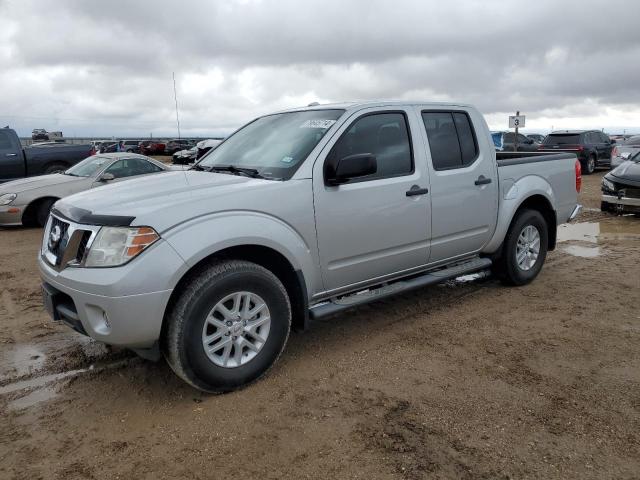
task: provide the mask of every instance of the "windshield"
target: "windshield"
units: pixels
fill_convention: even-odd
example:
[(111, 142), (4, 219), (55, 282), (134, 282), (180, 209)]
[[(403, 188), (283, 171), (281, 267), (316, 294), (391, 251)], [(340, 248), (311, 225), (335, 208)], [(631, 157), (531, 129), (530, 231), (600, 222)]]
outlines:
[(545, 145), (563, 145), (567, 144), (572, 145), (580, 144), (580, 134), (549, 134), (545, 139), (543, 143)]
[(208, 169), (225, 166), (254, 169), (263, 177), (275, 179), (289, 179), (295, 172), (332, 125), (341, 117), (345, 110), (311, 110), (270, 115), (259, 118), (239, 130), (204, 157), (198, 165), (199, 169)]
[(77, 164), (64, 172), (67, 175), (82, 177), (90, 177), (92, 176), (102, 169), (109, 160), (104, 157), (94, 155), (87, 158)]

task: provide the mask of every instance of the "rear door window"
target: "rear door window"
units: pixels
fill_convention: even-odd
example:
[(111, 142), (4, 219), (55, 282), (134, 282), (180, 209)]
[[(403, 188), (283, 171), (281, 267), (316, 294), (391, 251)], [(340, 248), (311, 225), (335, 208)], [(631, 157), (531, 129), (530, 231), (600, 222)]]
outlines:
[[(434, 170), (444, 170), (464, 167), (472, 164), (478, 156), (479, 151), (475, 134), (469, 117), (466, 112), (451, 112), (440, 111), (436, 112), (422, 112), (423, 121), (427, 134)], [(508, 143), (507, 135), (505, 134), (504, 143)]]

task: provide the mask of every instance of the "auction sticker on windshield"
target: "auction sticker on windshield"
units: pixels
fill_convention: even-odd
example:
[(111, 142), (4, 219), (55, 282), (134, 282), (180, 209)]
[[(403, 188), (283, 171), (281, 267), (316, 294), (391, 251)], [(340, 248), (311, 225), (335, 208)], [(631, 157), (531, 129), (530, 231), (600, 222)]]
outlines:
[(316, 119), (314, 120), (308, 120), (303, 123), (299, 128), (314, 128), (327, 129), (337, 122), (334, 120), (328, 120)]

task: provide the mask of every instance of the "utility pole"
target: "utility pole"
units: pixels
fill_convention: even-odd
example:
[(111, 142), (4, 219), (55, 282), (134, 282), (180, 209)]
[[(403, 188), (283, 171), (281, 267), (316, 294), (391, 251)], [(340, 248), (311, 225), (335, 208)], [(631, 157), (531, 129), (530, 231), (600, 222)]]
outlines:
[(176, 87), (175, 76), (175, 72), (172, 72), (173, 80), (174, 95), (176, 114), (176, 118), (178, 134), (178, 139), (182, 138), (181, 137), (180, 129), (180, 125), (178, 111), (177, 92)]
[[(519, 123), (517, 121), (515, 127), (514, 146), (514, 152), (517, 152), (518, 142), (518, 138), (519, 126), (518, 128)], [(516, 113), (516, 117), (518, 117), (520, 116), (520, 112), (518, 110)]]

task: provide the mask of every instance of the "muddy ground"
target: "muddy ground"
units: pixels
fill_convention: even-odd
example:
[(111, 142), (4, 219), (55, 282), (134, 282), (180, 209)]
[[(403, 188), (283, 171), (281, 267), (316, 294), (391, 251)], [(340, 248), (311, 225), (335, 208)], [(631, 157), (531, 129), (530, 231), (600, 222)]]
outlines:
[[(41, 307), (36, 260), (41, 230), (0, 229), (0, 478), (26, 479), (294, 478), (410, 478), (640, 478), (640, 218), (607, 216), (590, 209), (578, 219), (579, 224), (561, 230), (562, 241), (535, 282), (523, 288), (505, 288), (489, 277), (453, 282), (381, 302), (312, 325), (310, 331), (292, 335), (282, 358), (266, 378), (241, 391), (219, 396), (205, 396), (180, 382), (164, 363), (148, 363), (122, 351), (110, 351), (49, 320)], [(581, 202), (592, 209), (598, 208), (600, 174), (585, 177)]]

